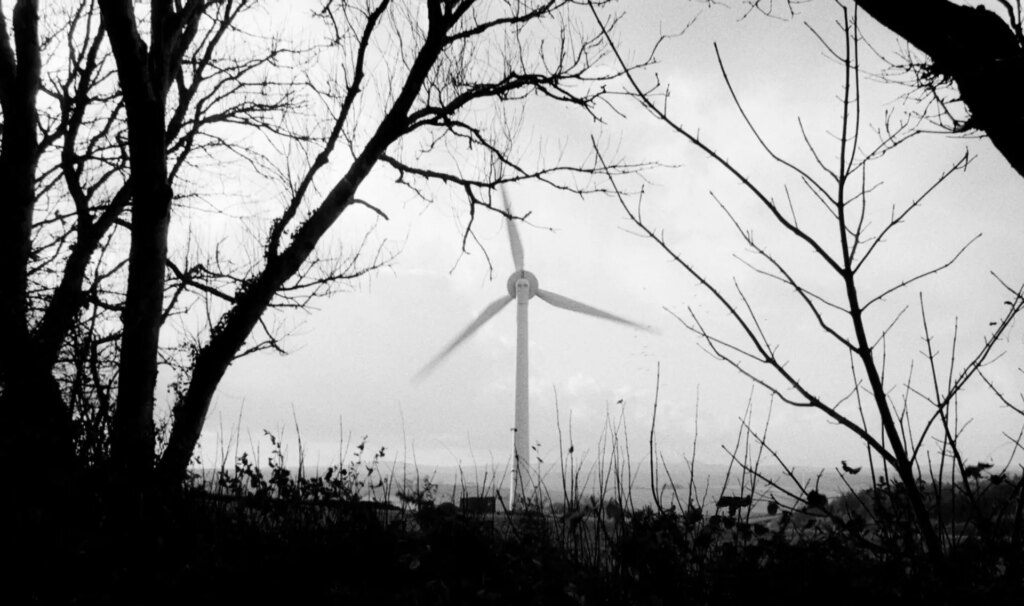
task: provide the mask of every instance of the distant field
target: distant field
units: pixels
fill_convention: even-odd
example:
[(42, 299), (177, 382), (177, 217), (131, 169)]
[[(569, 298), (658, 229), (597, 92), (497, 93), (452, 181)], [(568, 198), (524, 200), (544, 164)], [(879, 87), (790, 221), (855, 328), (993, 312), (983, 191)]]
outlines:
[[(507, 504), (509, 486), (507, 470), (484, 467), (413, 467), (387, 463), (381, 465), (381, 474), (392, 482), (387, 500), (397, 502), (397, 493), (406, 483), (413, 488), (417, 478), (427, 478), (434, 486), (434, 496), (437, 502), (458, 503), (463, 496), (492, 496), (496, 491)], [(695, 468), (694, 499), (710, 509), (721, 494), (740, 495), (741, 478), (749, 493), (751, 478), (734, 468), (730, 474), (726, 466), (698, 464)], [(813, 489), (832, 499), (850, 491), (868, 488), (871, 484), (870, 476), (865, 470), (856, 475), (840, 474), (833, 470), (816, 470), (797, 468), (794, 473), (808, 490)], [(688, 468), (683, 464), (676, 464), (658, 473), (661, 503), (666, 507), (678, 500), (685, 505), (690, 485)], [(630, 484), (628, 478), (622, 477), (623, 496), (628, 495), (628, 504), (637, 509), (655, 504), (647, 465), (635, 470)], [(565, 491), (572, 491), (567, 484), (564, 491), (562, 478), (558, 467), (542, 469), (541, 491), (545, 502), (556, 506), (565, 501)], [(784, 492), (772, 487), (765, 480), (757, 479), (751, 514), (764, 515), (767, 504), (766, 496), (770, 494), (783, 503), (788, 502)], [(579, 475), (578, 493), (585, 499), (601, 494), (596, 469), (588, 472), (585, 468)], [(788, 491), (798, 492), (792, 480), (787, 477), (781, 468), (766, 466), (759, 473)], [(215, 469), (201, 468), (193, 470), (210, 485), (215, 482), (217, 473)], [(605, 500), (619, 499), (613, 478), (606, 482)], [(320, 475), (327, 469), (305, 468), (305, 478)], [(385, 493), (378, 488), (373, 495), (368, 489), (363, 496), (380, 500)], [(288, 468), (293, 478), (299, 475), (299, 468)], [(668, 475), (675, 482), (675, 490), (668, 480)], [(728, 487), (723, 490), (728, 476)]]

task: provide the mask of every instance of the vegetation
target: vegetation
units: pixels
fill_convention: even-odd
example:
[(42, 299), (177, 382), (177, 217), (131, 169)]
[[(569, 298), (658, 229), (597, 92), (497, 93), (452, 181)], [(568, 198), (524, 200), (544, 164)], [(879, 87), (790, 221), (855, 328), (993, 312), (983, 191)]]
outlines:
[[(1003, 434), (1012, 451), (1003, 462), (980, 461), (962, 446), (961, 399), (982, 397), (1024, 415), (1008, 387), (985, 375), (1024, 309), (1024, 287), (1001, 281), (1001, 311), (967, 355), (955, 322), (946, 359), (919, 293), (921, 372), (897, 376), (907, 305), (890, 302), (950, 267), (975, 240), (967, 240), (931, 266), (886, 285), (870, 271), (932, 192), (973, 161), (967, 152), (903, 202), (884, 197), (871, 169), (923, 133), (920, 122), (890, 120), (869, 133), (857, 10), (840, 3), (837, 31), (816, 34), (841, 70), (835, 134), (799, 131), (811, 159), (802, 164), (778, 153), (749, 117), (719, 55), (722, 75), (742, 120), (765, 155), (795, 186), (767, 184), (730, 161), (671, 111), (662, 83), (620, 51), (603, 1), (550, 0), (489, 3), (466, 0), (320, 2), (308, 44), (252, 34), (260, 17), (256, 0), (178, 1), (75, 0), (53, 5), (21, 0), (0, 13), (0, 187), (0, 455), (8, 464), (15, 601), (48, 603), (207, 602), (637, 604), (903, 600), (912, 603), (1016, 603), (1024, 590), (1024, 431)], [(420, 194), (430, 183), (451, 188), (466, 204), (465, 247), (476, 210), (491, 206), (495, 187), (530, 179), (579, 193), (610, 193), (638, 229), (723, 309), (732, 327), (721, 333), (694, 313), (678, 318), (705, 348), (779, 403), (808, 410), (850, 431), (865, 447), (864, 463), (842, 464), (839, 477), (868, 476), (872, 487), (827, 495), (813, 479), (797, 477), (751, 422), (752, 403), (741, 420), (728, 477), (715, 497), (696, 489), (693, 455), (688, 478), (673, 478), (654, 441), (657, 397), (646, 458), (638, 467), (617, 422), (610, 422), (593, 462), (560, 445), (560, 493), (538, 483), (524, 509), (506, 510), (496, 480), (443, 495), (433, 478), (387, 468), (387, 453), (358, 444), (348, 459), (315, 474), (288, 467), (279, 436), (267, 434), (271, 454), (238, 453), (208, 473), (191, 457), (214, 395), (227, 368), (239, 357), (280, 346), (283, 335), (265, 320), (276, 310), (299, 308), (388, 263), (388, 253), (358, 240), (329, 253), (328, 229), (360, 207), (385, 220), (387, 213), (355, 195), (372, 172), (385, 171)], [(639, 164), (610, 158), (596, 141), (586, 158), (538, 158), (516, 140), (515, 104), (533, 97), (601, 119), (598, 107), (625, 114), (630, 102), (735, 179), (762, 219), (712, 193), (751, 259), (743, 261), (753, 274), (783, 288), (822, 342), (811, 370), (779, 343), (796, 331), (778, 330), (740, 283), (728, 291), (692, 262), (643, 209), (643, 188), (627, 185)], [(1019, 108), (992, 87), (1021, 65), (1021, 5), (1001, 2), (1010, 19), (942, 1), (929, 22), (867, 0), (855, 3), (933, 55), (921, 78), (946, 112), (939, 84), (957, 83), (970, 115), (941, 113), (949, 129), (981, 128), (1020, 173)], [(272, 200), (248, 218), (249, 247), (200, 246), (198, 213), (208, 178), (225, 158), (240, 159)], [(174, 371), (172, 415), (154, 414), (159, 367)], [(646, 464), (652, 503), (635, 498), (640, 468)], [(964, 21), (959, 37), (935, 39), (932, 34), (952, 20)], [(1000, 68), (987, 82), (974, 80), (975, 66)], [(368, 66), (384, 64), (389, 77), (367, 77)], [(965, 45), (979, 52), (956, 63)], [(773, 235), (761, 240), (748, 224)]]
[[(36, 483), (30, 493), (55, 500), (78, 472), (74, 425), (84, 418), (109, 442), (108, 471), (129, 509), (143, 506), (149, 492), (175, 492), (183, 480), (216, 389), (231, 363), (266, 348), (281, 352), (286, 331), (271, 320), (275, 310), (298, 309), (389, 263), (391, 251), (373, 245), (372, 225), (351, 241), (332, 240), (327, 233), (340, 219), (366, 210), (385, 221), (388, 212), (356, 195), (371, 173), (384, 172), (430, 202), (429, 186), (448, 187), (468, 209), (467, 240), (477, 208), (507, 212), (491, 206), (491, 192), (500, 184), (533, 179), (580, 193), (592, 191), (593, 161), (540, 152), (514, 134), (526, 98), (599, 117), (616, 71), (604, 69), (605, 43), (594, 27), (579, 28), (585, 8), (570, 0), (519, 0), (498, 5), (474, 0), (323, 2), (302, 9), (301, 32), (284, 31), (279, 18), (294, 8), (246, 0), (155, 0), (147, 4), (122, 0), (70, 0), (56, 4), (18, 0), (10, 11), (0, 10), (0, 100), (3, 116), (0, 180), (6, 193), (0, 208), (0, 401), (6, 420), (0, 448), (5, 457), (28, 453), (64, 480)], [(175, 374), (173, 410), (161, 435), (157, 430), (157, 377), (160, 368)], [(223, 201), (228, 192), (245, 202), (247, 217), (233, 217)], [(226, 237), (209, 225), (229, 224), (230, 241), (207, 245)]]
[[(912, 274), (903, 264), (894, 264), (901, 273), (896, 279), (874, 276), (887, 247), (940, 186), (973, 160), (967, 152), (906, 200), (895, 203), (874, 171), (924, 130), (919, 120), (892, 121), (887, 113), (874, 133), (866, 127), (872, 111), (864, 96), (863, 38), (857, 9), (838, 3), (836, 29), (813, 33), (839, 68), (838, 115), (833, 132), (812, 133), (800, 123), (799, 133), (807, 152), (802, 162), (777, 150), (752, 120), (731, 80), (717, 45), (715, 49), (722, 76), (738, 114), (766, 159), (779, 169), (769, 180), (751, 176), (685, 123), (670, 116), (659, 83), (642, 83), (631, 70), (624, 70), (629, 92), (642, 109), (687, 145), (707, 155), (717, 167), (740, 182), (737, 190), (709, 195), (734, 228), (749, 274), (786, 290), (787, 304), (772, 301), (767, 312), (742, 284), (734, 281), (735, 293), (722, 286), (720, 277), (700, 268), (644, 209), (643, 194), (633, 198), (617, 190), (616, 197), (635, 226), (708, 294), (732, 322), (730, 328), (712, 328), (691, 308), (676, 319), (699, 339), (708, 352), (788, 406), (814, 411), (857, 437), (865, 448), (871, 473), (892, 488), (916, 525), (904, 543), (905, 550), (929, 558), (935, 572), (946, 568), (945, 556), (955, 545), (929, 507), (930, 489), (941, 499), (943, 483), (963, 484), (970, 507), (979, 507), (970, 483), (981, 471), (969, 462), (959, 439), (965, 423), (957, 412), (967, 386), (984, 383), (991, 401), (1024, 416), (1024, 412), (1006, 399), (1002, 387), (994, 385), (981, 370), (1001, 355), (995, 350), (1024, 308), (1024, 284), (1015, 287), (996, 277), (1004, 291), (1004, 314), (984, 328), (981, 343), (964, 357), (956, 320), (948, 360), (939, 360), (939, 343), (929, 322), (923, 294), (918, 292), (923, 352), (907, 354), (907, 376), (898, 378), (890, 371), (907, 329), (903, 317), (910, 303), (894, 304), (910, 286), (922, 283), (952, 266), (980, 235), (968, 240), (929, 267)], [(785, 324), (793, 320), (781, 307), (800, 319), (820, 345), (800, 352), (815, 363), (793, 367)], [(1003, 433), (1013, 449), (1007, 467), (1022, 446), (1023, 429), (1016, 437)], [(914, 374), (915, 358), (924, 358), (925, 374)], [(626, 67), (606, 28), (606, 37), (622, 67)], [(844, 379), (820, 369), (846, 369)], [(927, 444), (937, 445), (934, 464)], [(921, 477), (929, 473), (932, 489)], [(613, 185), (621, 179), (608, 172)], [(754, 224), (769, 235), (755, 233)]]
[[(964, 510), (948, 527), (962, 537), (948, 560), (952, 574), (939, 577), (926, 560), (909, 556), (904, 538), (917, 527), (899, 482), (828, 500), (806, 485), (789, 487), (805, 497), (783, 498), (775, 481), (759, 483), (760, 463), (747, 459), (737, 493), (709, 500), (693, 489), (673, 496), (665, 505), (630, 506), (629, 478), (611, 470), (633, 468), (624, 450), (603, 450), (600, 461), (563, 461), (570, 474), (598, 492), (551, 496), (538, 489), (525, 510), (511, 513), (498, 504), (493, 512), (466, 511), (440, 496), (430, 477), (402, 478), (387, 463), (385, 449), (367, 452), (365, 437), (346, 462), (312, 476), (285, 468), (281, 441), (267, 433), (272, 449), (264, 467), (247, 452), (237, 456), (232, 465), (192, 476), (188, 489), (156, 510), (131, 535), (119, 534), (102, 499), (84, 501), (58, 541), (45, 544), (50, 567), (28, 571), (15, 598), (46, 603), (122, 603), (143, 596), (147, 603), (276, 602), (434, 604), (536, 603), (541, 604), (714, 604), (807, 599), (809, 595), (840, 604), (899, 599), (912, 603), (954, 604), (981, 598), (992, 604), (1015, 603), (1023, 583), (1024, 552), (1011, 545), (1022, 521), (1009, 512), (1019, 509), (1021, 478), (992, 475), (973, 481), (982, 496), (976, 510)], [(473, 494), (498, 492), (494, 485), (474, 488)], [(942, 487), (945, 495), (964, 494), (959, 487)]]

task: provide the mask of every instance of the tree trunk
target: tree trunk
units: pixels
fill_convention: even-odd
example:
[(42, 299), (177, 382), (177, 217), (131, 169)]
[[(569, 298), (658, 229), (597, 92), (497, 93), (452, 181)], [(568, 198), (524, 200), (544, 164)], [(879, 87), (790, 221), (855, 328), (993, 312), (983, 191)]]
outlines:
[(143, 490), (150, 480), (154, 456), (153, 400), (157, 377), (158, 342), (162, 316), (168, 234), (172, 197), (167, 170), (165, 116), (167, 86), (175, 71), (167, 66), (169, 52), (166, 45), (174, 41), (176, 32), (164, 30), (183, 25), (169, 14), (169, 4), (153, 3), (151, 49), (142, 41), (135, 19), (133, 4), (130, 0), (100, 0), (99, 5), (117, 67), (119, 83), (123, 94), (128, 127), (130, 186), (132, 194), (131, 229), (127, 289), (122, 316), (123, 332), (119, 362), (118, 391), (111, 436), (111, 460), (119, 489), (126, 498)]
[[(172, 197), (171, 188), (167, 182), (166, 167), (160, 162), (152, 162), (148, 170), (132, 170), (133, 199), (128, 284), (122, 319), (123, 331), (119, 361), (118, 392), (111, 437), (111, 457), (115, 471), (131, 484), (145, 483), (152, 468), (154, 455), (154, 395), (157, 379), (157, 366), (167, 254), (167, 239)], [(147, 146), (142, 163), (149, 160), (146, 156), (153, 154), (163, 159), (164, 142), (161, 131)]]
[(58, 385), (47, 367), (40, 363), (29, 333), (28, 270), (31, 259), (31, 244), (38, 146), (36, 101), (40, 83), (37, 1), (18, 1), (12, 15), (15, 46), (11, 44), (4, 17), (0, 14), (0, 101), (4, 118), (2, 142), (0, 146), (0, 187), (4, 193), (0, 201), (0, 428), (0, 456), (6, 461), (32, 461), (29, 465), (15, 464), (11, 485), (24, 488), (22, 496), (32, 502), (45, 503), (68, 484), (74, 461), (74, 446), (70, 415), (62, 399)]
[(5, 382), (0, 400), (0, 455), (7, 461), (16, 462), (10, 466), (14, 477), (8, 479), (10, 486), (18, 486), (19, 497), (33, 502), (50, 503), (59, 500), (77, 474), (74, 434), (70, 412), (63, 399), (57, 382), (49, 370), (34, 363), (27, 355), (23, 362), (9, 366), (10, 374)]
[(857, 4), (885, 27), (904, 38), (931, 58), (935, 72), (956, 82), (961, 97), (971, 114), (966, 126), (984, 131), (999, 151), (1019, 174), (1024, 175), (1024, 100), (1012, 91), (1024, 78), (1024, 40), (1019, 40), (1007, 23), (994, 13), (982, 7), (963, 6), (944, 0), (857, 0)]
[(4, 17), (0, 14), (0, 99), (4, 120), (0, 150), (0, 186), (4, 190), (0, 202), (0, 382), (1, 386), (16, 378), (19, 364), (28, 353), (27, 279), (31, 248), (32, 219), (35, 202), (35, 176), (38, 154), (36, 97), (39, 87), (40, 68), (37, 29), (38, 20), (34, 2), (18, 2), (13, 12), (13, 25), (16, 48), (12, 47)]

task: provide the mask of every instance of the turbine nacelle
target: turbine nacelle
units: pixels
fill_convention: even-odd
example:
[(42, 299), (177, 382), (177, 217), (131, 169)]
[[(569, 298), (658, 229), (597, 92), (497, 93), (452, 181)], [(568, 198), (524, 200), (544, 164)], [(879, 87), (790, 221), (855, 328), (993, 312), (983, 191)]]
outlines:
[(539, 284), (535, 275), (528, 271), (524, 270), (520, 270), (513, 273), (509, 278), (507, 282), (507, 289), (510, 297), (514, 299), (517, 298), (517, 285), (523, 281), (528, 289), (528, 298), (534, 297), (539, 290)]

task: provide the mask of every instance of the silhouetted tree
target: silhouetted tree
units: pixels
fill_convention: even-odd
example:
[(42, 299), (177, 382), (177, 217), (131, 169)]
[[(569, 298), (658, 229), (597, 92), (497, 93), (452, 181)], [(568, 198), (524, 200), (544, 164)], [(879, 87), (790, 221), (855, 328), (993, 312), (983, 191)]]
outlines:
[[(22, 56), (34, 48), (38, 66), (27, 85), (8, 78), (3, 83), (5, 124), (16, 128), (26, 124), (37, 143), (31, 154), (4, 140), (3, 156), (33, 160), (5, 173), (4, 184), (19, 180), (31, 183), (28, 194), (5, 200), (4, 211), (21, 213), (26, 220), (4, 222), (4, 245), (29, 250), (28, 254), (6, 255), (2, 306), (5, 318), (0, 371), (5, 420), (4, 453), (37, 461), (47, 474), (28, 468), (27, 482), (38, 480), (44, 493), (63, 485), (59, 479), (75, 467), (74, 439), (83, 437), (72, 427), (89, 425), (91, 437), (77, 445), (93, 452), (86, 458), (96, 460), (96, 444), (107, 444), (118, 384), (116, 372), (125, 331), (113, 327), (125, 311), (123, 269), (130, 261), (118, 249), (131, 242), (130, 227), (124, 216), (136, 198), (127, 170), (132, 152), (124, 98), (117, 84), (117, 73), (106, 38), (106, 27), (95, 1), (83, 0), (50, 6), (41, 23), (35, 3), (18, 2), (14, 11), (14, 46), (5, 38), (6, 69), (27, 77)], [(273, 92), (259, 104), (240, 95), (226, 103), (210, 103), (212, 93), (229, 83), (235, 92), (252, 88), (241, 78), (247, 69), (270, 62), (273, 52), (244, 61), (226, 61), (214, 54), (215, 46), (250, 2), (219, 2), (204, 15), (211, 22), (200, 42), (180, 59), (188, 68), (179, 70), (165, 136), (156, 140), (173, 160), (172, 175), (202, 146), (199, 129), (240, 120), (261, 128), (260, 113), (288, 108)], [(18, 120), (13, 100), (31, 97), (33, 119)], [(145, 132), (140, 145), (153, 147)], [(152, 447), (144, 463), (151, 466)]]
[[(721, 70), (740, 115), (763, 152), (785, 175), (792, 175), (802, 186), (774, 197), (767, 187), (707, 143), (708, 136), (673, 118), (657, 95), (663, 92), (658, 85), (648, 86), (627, 73), (631, 93), (643, 108), (667, 128), (705, 154), (739, 184), (744, 196), (763, 212), (773, 237), (757, 237), (737, 206), (712, 192), (711, 196), (734, 227), (740, 243), (753, 257), (746, 265), (755, 274), (781, 285), (792, 298), (793, 309), (803, 312), (804, 324), (823, 337), (826, 347), (815, 347), (810, 365), (802, 371), (790, 364), (784, 353), (792, 325), (770, 327), (779, 305), (762, 306), (737, 279), (729, 291), (717, 283), (716, 276), (700, 269), (643, 210), (643, 199), (632, 202), (620, 194), (619, 201), (633, 223), (721, 306), (735, 331), (731, 335), (711, 327), (692, 309), (678, 320), (697, 336), (709, 352), (789, 406), (814, 410), (859, 438), (867, 449), (872, 476), (894, 474), (905, 493), (918, 532), (909, 549), (919, 540), (937, 567), (942, 567), (944, 550), (960, 540), (932, 516), (921, 475), (929, 472), (933, 481), (959, 480), (972, 472), (958, 446), (960, 428), (955, 411), (958, 399), (968, 384), (984, 380), (981, 367), (998, 356), (993, 352), (1017, 316), (1024, 311), (1024, 287), (1007, 287), (1005, 314), (991, 323), (981, 345), (965, 358), (958, 350), (949, 355), (949, 378), (941, 379), (937, 351), (921, 303), (927, 379), (893, 379), (886, 349), (903, 312), (898, 310), (880, 321), (875, 319), (884, 301), (949, 267), (977, 237), (971, 238), (947, 259), (915, 275), (901, 276), (893, 286), (879, 288), (871, 283), (869, 260), (877, 261), (884, 246), (941, 183), (971, 162), (968, 153), (930, 182), (920, 184), (920, 195), (901, 203), (889, 202), (869, 175), (869, 165), (889, 154), (918, 132), (908, 122), (872, 143), (866, 141), (860, 84), (861, 72), (857, 11), (841, 5), (843, 41), (827, 48), (828, 55), (841, 62), (843, 80), (839, 118), (828, 148), (814, 144), (808, 132), (800, 132), (814, 161), (800, 164), (768, 143), (741, 104), (720, 61)], [(851, 373), (848, 390), (840, 396), (823, 396), (832, 386), (817, 382), (831, 346)], [(938, 444), (940, 464), (922, 473), (928, 442)], [(911, 425), (910, 393), (918, 400), (926, 421)], [(805, 491), (802, 497), (808, 506), (821, 506), (821, 493)], [(909, 392), (901, 399), (894, 394), (897, 384)]]
[[(383, 210), (355, 197), (370, 171), (386, 169), (419, 192), (428, 181), (449, 185), (467, 201), (470, 235), (475, 209), (490, 206), (489, 192), (500, 183), (532, 178), (579, 192), (591, 187), (563, 177), (593, 173), (593, 159), (552, 162), (516, 151), (514, 120), (503, 115), (529, 97), (589, 113), (594, 119), (606, 95), (603, 84), (619, 75), (602, 64), (608, 49), (600, 33), (580, 27), (574, 0), (520, 1), (497, 4), (466, 0), (320, 2), (300, 40), (248, 33), (260, 23), (255, 1), (85, 0), (39, 15), (38, 3), (20, 0), (0, 29), (0, 85), (4, 126), (0, 186), (4, 189), (0, 278), (0, 391), (5, 419), (4, 453), (38, 452), (54, 468), (74, 470), (74, 428), (86, 425), (109, 437), (111, 468), (128, 493), (138, 494), (157, 480), (165, 489), (180, 485), (219, 381), (236, 357), (278, 344), (278, 335), (262, 321), (269, 308), (302, 306), (387, 261), (379, 252), (366, 261), (359, 254), (368, 241), (358, 241), (340, 258), (318, 251), (330, 227), (352, 207), (365, 207), (386, 218)], [(242, 246), (200, 247), (189, 237), (191, 215), (186, 203), (226, 156), (251, 164), (260, 177), (277, 176), (284, 193), (262, 192), (251, 204), (264, 211), (256, 229), (257, 252), (246, 257)], [(159, 364), (170, 363), (179, 373), (172, 422), (159, 461), (155, 452), (154, 395)], [(168, 318), (193, 314), (206, 319), (206, 327), (169, 350)], [(92, 412), (75, 415), (71, 402), (90, 402), (113, 416), (106, 425)], [(170, 245), (176, 230), (188, 244), (176, 254)]]

